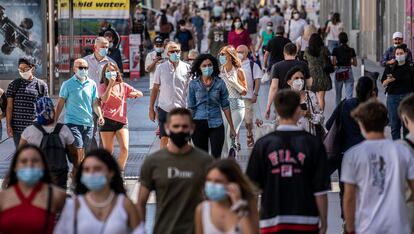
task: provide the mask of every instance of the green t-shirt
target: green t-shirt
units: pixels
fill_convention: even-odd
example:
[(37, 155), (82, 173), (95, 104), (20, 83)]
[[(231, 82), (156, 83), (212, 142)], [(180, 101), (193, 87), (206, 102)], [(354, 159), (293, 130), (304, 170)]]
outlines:
[(212, 56), (217, 56), (220, 51), (221, 48), (225, 46), (226, 46), (227, 41), (227, 37), (226, 32), (222, 27), (215, 27), (211, 29), (208, 36), (208, 39), (211, 40), (210, 50), (210, 54), (214, 55)]
[(266, 32), (268, 31), (262, 31), (263, 43), (262, 47), (263, 45), (263, 47), (267, 46), (268, 42), (275, 36), (274, 32), (270, 33), (270, 34)]
[(150, 190), (156, 192), (156, 213), (155, 222), (153, 234), (190, 234), (194, 233), (194, 215), (196, 206), (203, 200), (202, 195), (203, 184), (205, 177), (206, 169), (213, 160), (211, 156), (199, 149), (193, 148), (188, 154), (178, 155), (171, 153), (166, 149), (160, 150), (147, 157), (142, 165), (140, 179), (141, 184)]

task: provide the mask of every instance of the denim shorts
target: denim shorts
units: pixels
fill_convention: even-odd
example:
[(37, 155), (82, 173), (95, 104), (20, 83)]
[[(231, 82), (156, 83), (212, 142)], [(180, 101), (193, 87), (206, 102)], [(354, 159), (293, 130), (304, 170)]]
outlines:
[(168, 136), (165, 129), (165, 124), (167, 120), (167, 118), (168, 112), (167, 112), (162, 109), (158, 107), (157, 109), (158, 115), (158, 122), (160, 134), (159, 133), (159, 138)]
[(75, 139), (74, 144), (75, 147), (79, 149), (84, 148), (82, 149), (88, 150), (91, 143), (92, 138), (93, 134), (93, 126), (86, 126), (67, 123), (66, 125), (68, 126), (72, 133)]
[(104, 118), (105, 122), (104, 125), (99, 128), (100, 132), (115, 132), (122, 129), (128, 129), (128, 124), (126, 124), (113, 120), (106, 118)]

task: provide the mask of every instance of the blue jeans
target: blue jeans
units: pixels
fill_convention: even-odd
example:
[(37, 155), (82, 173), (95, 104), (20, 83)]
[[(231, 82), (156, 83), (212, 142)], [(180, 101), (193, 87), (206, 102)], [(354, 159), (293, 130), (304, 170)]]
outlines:
[(13, 140), (16, 148), (16, 150), (18, 146), (21, 138), (21, 133), (19, 133), (13, 132)]
[(334, 76), (336, 95), (336, 107), (341, 102), (342, 96), (342, 89), (344, 84), (345, 86), (345, 95), (347, 99), (349, 99), (353, 97), (354, 82), (353, 71), (352, 73), (352, 68), (346, 67), (340, 67), (335, 71), (338, 72), (344, 71), (344, 69), (348, 69), (349, 71), (349, 79), (344, 81), (337, 81)]
[(403, 98), (409, 94), (402, 94), (392, 95), (388, 94), (387, 97), (386, 103), (387, 105), (389, 122), (391, 129), (391, 133), (393, 141), (401, 138), (401, 128), (403, 127), (403, 131), (404, 137), (408, 132), (408, 131), (405, 127), (404, 128), (402, 122), (400, 119), (398, 113), (398, 107)]
[(92, 140), (93, 134), (93, 127), (91, 126), (87, 126), (72, 124), (69, 123), (65, 125), (67, 125), (71, 131), (75, 139), (74, 144), (75, 147), (81, 150), (82, 148), (86, 151), (84, 152), (88, 151)]
[(329, 40), (328, 41), (328, 49), (331, 54), (332, 54), (334, 48), (338, 47), (339, 45), (339, 41)]

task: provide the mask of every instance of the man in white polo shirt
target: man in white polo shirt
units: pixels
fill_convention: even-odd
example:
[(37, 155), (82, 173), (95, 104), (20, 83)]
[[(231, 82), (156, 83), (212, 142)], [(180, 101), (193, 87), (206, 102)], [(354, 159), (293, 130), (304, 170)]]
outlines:
[(164, 123), (165, 125), (167, 114), (173, 109), (179, 107), (186, 107), (187, 92), (190, 79), (188, 76), (190, 69), (190, 65), (180, 60), (181, 56), (181, 50), (180, 45), (174, 42), (169, 42), (166, 47), (166, 53), (168, 60), (159, 65), (156, 69), (154, 76), (154, 85), (151, 93), (149, 111), (149, 117), (151, 121), (155, 121), (156, 115), (154, 107), (155, 101), (158, 95), (158, 105), (157, 109), (158, 117), (158, 122), (160, 130), (160, 147), (162, 148), (166, 146), (168, 142), (168, 136), (165, 130)]

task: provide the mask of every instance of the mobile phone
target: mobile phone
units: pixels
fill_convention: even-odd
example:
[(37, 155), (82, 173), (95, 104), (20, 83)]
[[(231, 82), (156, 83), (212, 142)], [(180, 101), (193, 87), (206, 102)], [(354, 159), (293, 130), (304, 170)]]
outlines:
[(301, 103), (300, 106), (301, 110), (306, 111), (308, 110), (307, 105), (306, 103)]
[(161, 52), (157, 52), (156, 56), (159, 57), (163, 56), (162, 55), (162, 53)]

